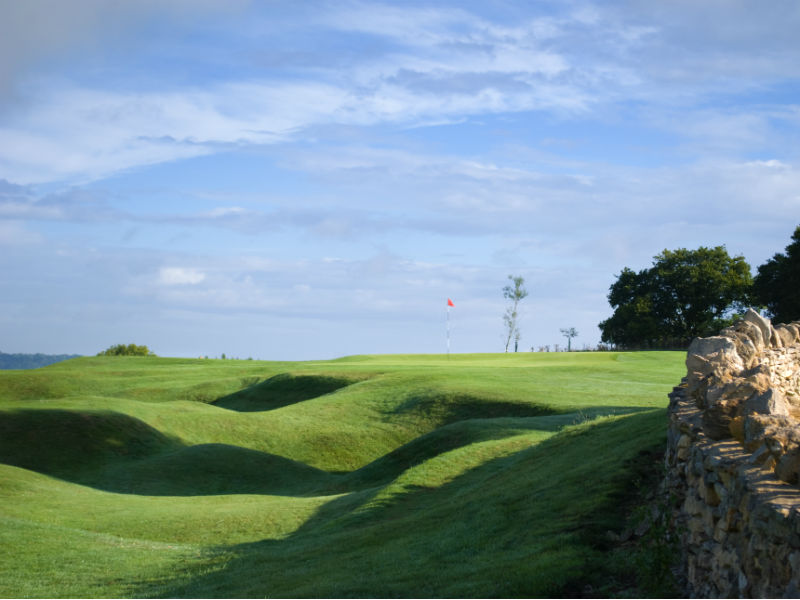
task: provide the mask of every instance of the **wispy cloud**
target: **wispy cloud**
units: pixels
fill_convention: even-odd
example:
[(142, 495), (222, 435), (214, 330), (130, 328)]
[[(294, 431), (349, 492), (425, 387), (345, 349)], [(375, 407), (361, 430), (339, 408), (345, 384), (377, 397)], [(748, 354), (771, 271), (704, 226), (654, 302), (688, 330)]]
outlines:
[(499, 28), (457, 9), (421, 11), (419, 21), (409, 9), (361, 5), (329, 14), (327, 23), (348, 32), (368, 33), (402, 41), (402, 47), (374, 58), (367, 56), (343, 76), (329, 74), (320, 80), (320, 70), (311, 68), (290, 79), (265, 79), (254, 74), (200, 88), (184, 87), (169, 91), (105, 89), (40, 78), (27, 86), (30, 102), (0, 124), (0, 176), (16, 181), (37, 182), (71, 178), (96, 179), (124, 169), (216, 152), (225, 145), (274, 143), (296, 138), (305, 129), (320, 122), (362, 125), (423, 122), (458, 119), (467, 115), (534, 110), (584, 111), (595, 101), (589, 90), (559, 76), (571, 69), (563, 55), (544, 48), (537, 38), (536, 24), (520, 29)]
[(4, 328), (28, 343), (24, 328), (48, 315), (48, 331), (71, 331), (73, 321), (85, 320), (81, 338), (105, 348), (104, 334), (128, 323), (163, 340), (211, 338), (244, 341), (258, 322), (260, 338), (326, 338), (326, 352), (437, 350), (437, 341), (419, 343), (438, 327), (442, 296), (459, 296), (458, 311), (478, 350), (500, 325), (500, 287), (508, 272), (524, 274), (537, 292), (528, 299), (531, 345), (558, 342), (558, 326), (576, 326), (590, 343), (597, 340), (596, 323), (607, 315), (606, 289), (623, 265), (641, 269), (663, 248), (724, 244), (756, 265), (781, 248), (800, 212), (800, 156), (797, 152), (800, 7), (783, 0), (764, 6), (725, 2), (591, 2), (416, 3), (400, 2), (239, 3), (147, 2), (125, 4), (78, 0), (67, 5), (34, 0), (0, 6), (0, 232)]
[(176, 267), (164, 267), (159, 270), (158, 277), (158, 282), (166, 286), (185, 285), (195, 285), (203, 282), (206, 278), (206, 274), (202, 271), (196, 268)]

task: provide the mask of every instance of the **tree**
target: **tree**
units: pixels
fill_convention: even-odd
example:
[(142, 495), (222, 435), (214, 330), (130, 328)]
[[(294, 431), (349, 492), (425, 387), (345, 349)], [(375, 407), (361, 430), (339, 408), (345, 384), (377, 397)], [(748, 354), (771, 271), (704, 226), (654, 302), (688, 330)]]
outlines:
[(731, 321), (731, 317), (738, 311), (742, 311), (750, 300), (752, 280), (749, 266), (742, 256), (730, 257), (723, 245), (712, 248), (666, 250), (655, 256), (652, 268), (636, 272), (626, 267), (611, 286), (608, 297), (614, 312), (610, 318), (600, 323), (601, 341), (623, 347), (663, 348), (687, 346), (694, 337), (714, 335)]
[(567, 352), (571, 351), (571, 339), (579, 335), (577, 331), (573, 326), (569, 328), (564, 328), (560, 329), (561, 334), (568, 339), (568, 347)]
[(765, 263), (758, 267), (753, 288), (755, 300), (766, 306), (775, 321), (787, 323), (793, 320), (800, 319), (800, 226), (798, 226), (791, 237), (792, 241), (786, 248), (784, 253), (778, 253)]
[(147, 346), (141, 346), (133, 344), (117, 344), (99, 353), (98, 356), (155, 356), (155, 354), (150, 351)]
[(524, 287), (524, 277), (508, 275), (508, 279), (512, 282), (503, 288), (503, 297), (512, 303), (507, 308), (503, 317), (507, 335), (505, 345), (505, 352), (508, 352), (508, 348), (512, 338), (515, 340), (515, 352), (521, 335), (518, 327), (519, 306), (519, 302), (529, 294)]

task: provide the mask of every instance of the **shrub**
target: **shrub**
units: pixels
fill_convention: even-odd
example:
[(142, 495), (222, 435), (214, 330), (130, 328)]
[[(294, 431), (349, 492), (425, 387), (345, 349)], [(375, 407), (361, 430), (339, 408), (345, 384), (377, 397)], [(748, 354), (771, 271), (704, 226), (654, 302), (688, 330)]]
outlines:
[(156, 356), (146, 345), (126, 344), (117, 344), (99, 353), (98, 356)]

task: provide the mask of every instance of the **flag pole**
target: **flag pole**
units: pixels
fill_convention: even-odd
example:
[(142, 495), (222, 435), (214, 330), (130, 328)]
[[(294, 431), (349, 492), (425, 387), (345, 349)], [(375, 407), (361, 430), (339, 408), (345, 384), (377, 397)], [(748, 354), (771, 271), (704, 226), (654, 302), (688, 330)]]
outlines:
[(446, 327), (447, 335), (447, 357), (449, 361), (450, 349), (450, 321), (449, 317), (450, 313), (450, 306), (448, 303), (447, 308), (447, 313), (446, 311), (447, 316), (446, 323), (447, 323)]
[(447, 299), (446, 322), (447, 346), (447, 355), (448, 361), (450, 354), (450, 308), (454, 306), (453, 301), (449, 298)]

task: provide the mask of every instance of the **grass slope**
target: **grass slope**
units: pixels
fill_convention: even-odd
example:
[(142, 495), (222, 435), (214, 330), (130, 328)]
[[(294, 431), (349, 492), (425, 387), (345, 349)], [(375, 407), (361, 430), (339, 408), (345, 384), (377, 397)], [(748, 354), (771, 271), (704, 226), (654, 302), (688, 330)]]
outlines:
[(625, 515), (618, 499), (631, 493), (630, 461), (664, 442), (666, 393), (682, 374), (682, 354), (654, 352), (429, 356), (407, 355), (348, 357), (333, 361), (293, 363), (110, 357), (80, 358), (37, 370), (0, 372), (0, 544), (16, 551), (0, 553), (0, 596), (65, 597), (164, 596), (172, 597), (345, 596), (554, 596), (589, 582), (601, 587), (622, 568), (608, 560), (604, 532), (622, 528)]

